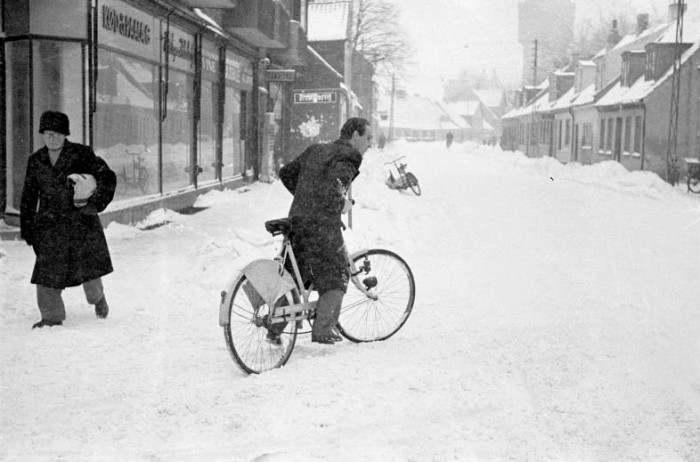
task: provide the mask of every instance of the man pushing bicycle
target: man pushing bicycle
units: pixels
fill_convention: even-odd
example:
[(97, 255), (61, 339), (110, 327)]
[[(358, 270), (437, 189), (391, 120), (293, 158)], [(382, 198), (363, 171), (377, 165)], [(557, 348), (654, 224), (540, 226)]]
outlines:
[[(364, 118), (349, 118), (341, 129), (339, 139), (331, 143), (320, 143), (309, 146), (303, 153), (280, 169), (279, 175), (283, 184), (294, 196), (289, 214), (293, 231), (291, 238), (292, 247), (297, 259), (301, 276), (305, 284), (312, 284), (319, 295), (316, 311), (316, 317), (312, 330), (312, 342), (332, 344), (343, 339), (335, 329), (349, 278), (342, 228), (341, 214), (349, 211), (350, 203), (347, 197), (348, 187), (358, 175), (363, 156), (371, 144), (372, 136), (370, 123)], [(279, 342), (280, 330), (271, 328), (268, 332), (268, 340), (274, 343)]]

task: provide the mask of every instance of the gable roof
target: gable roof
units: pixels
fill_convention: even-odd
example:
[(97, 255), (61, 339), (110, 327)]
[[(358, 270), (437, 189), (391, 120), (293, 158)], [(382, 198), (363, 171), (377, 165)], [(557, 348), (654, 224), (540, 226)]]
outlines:
[[(656, 80), (646, 80), (644, 75), (640, 76), (637, 80), (628, 87), (623, 87), (621, 81), (618, 81), (601, 96), (596, 103), (596, 107), (601, 107), (630, 104), (637, 104), (653, 92), (673, 75), (673, 65), (665, 73)], [(684, 66), (700, 49), (700, 17), (696, 14), (686, 18), (684, 22), (683, 39), (683, 43), (694, 43), (681, 55), (680, 62), (680, 67)], [(669, 27), (652, 42), (654, 43), (675, 43), (676, 27)]]
[[(439, 104), (425, 97), (416, 95), (400, 99), (396, 99), (394, 103), (394, 127), (397, 128), (421, 130), (455, 130), (467, 128), (468, 124), (464, 121), (450, 113), (450, 111)], [(380, 125), (388, 127), (389, 121), (383, 121)]]
[(484, 104), (486, 106), (490, 108), (496, 108), (500, 107), (504, 104), (505, 100), (505, 92), (502, 90), (474, 90), (474, 92), (478, 97)]

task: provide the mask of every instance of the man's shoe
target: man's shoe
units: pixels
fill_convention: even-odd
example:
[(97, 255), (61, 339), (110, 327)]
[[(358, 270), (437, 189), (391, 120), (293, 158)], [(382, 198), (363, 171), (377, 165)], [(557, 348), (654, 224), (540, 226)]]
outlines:
[(331, 337), (335, 340), (333, 341), (337, 342), (343, 341), (343, 338), (337, 328), (333, 328), (331, 331)]
[(311, 341), (315, 343), (325, 344), (328, 345), (332, 345), (336, 342), (334, 338), (331, 334), (327, 335), (326, 335), (315, 337), (312, 334), (312, 337)]
[(95, 313), (97, 317), (102, 319), (107, 318), (109, 311), (109, 307), (106, 301), (106, 298), (103, 296), (95, 305)]
[(42, 320), (34, 324), (33, 323), (32, 329), (41, 328), (45, 327), (46, 326), (50, 327), (55, 326), (60, 326), (62, 325), (62, 321), (53, 321), (43, 320), (42, 318)]

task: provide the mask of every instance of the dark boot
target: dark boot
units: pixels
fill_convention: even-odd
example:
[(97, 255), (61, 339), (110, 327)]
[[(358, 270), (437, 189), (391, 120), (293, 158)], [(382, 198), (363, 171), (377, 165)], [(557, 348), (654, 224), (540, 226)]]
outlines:
[(312, 342), (327, 344), (333, 344), (337, 341), (334, 329), (337, 323), (344, 294), (339, 290), (330, 290), (320, 295), (317, 305), (316, 312), (316, 316), (312, 331)]
[(103, 319), (107, 317), (109, 312), (109, 307), (106, 301), (106, 298), (103, 296), (95, 305), (95, 313), (97, 317)]
[(56, 326), (60, 326), (62, 325), (62, 321), (55, 321), (43, 320), (42, 318), (42, 320), (34, 324), (33, 323), (32, 329), (41, 328), (42, 328), (46, 326), (51, 327)]

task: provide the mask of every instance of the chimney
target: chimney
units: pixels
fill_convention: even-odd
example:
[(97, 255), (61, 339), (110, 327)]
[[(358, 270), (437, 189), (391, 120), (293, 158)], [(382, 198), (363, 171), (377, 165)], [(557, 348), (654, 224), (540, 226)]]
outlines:
[(640, 34), (649, 27), (649, 14), (638, 14), (637, 17), (637, 27), (636, 32), (638, 36)]
[(585, 89), (590, 85), (595, 83), (596, 74), (597, 68), (596, 64), (592, 61), (585, 60), (587, 61), (580, 61), (577, 66), (576, 71), (575, 83), (576, 89), (575, 88), (576, 93), (579, 93)]
[(686, 14), (688, 4), (688, 0), (671, 0), (668, 11), (668, 22), (675, 22), (680, 14)]
[(612, 48), (621, 40), (621, 37), (618, 30), (618, 21), (614, 19), (613, 18), (612, 24), (612, 28), (608, 35), (607, 40), (608, 45), (611, 49)]
[(555, 101), (562, 97), (574, 84), (574, 74), (572, 73), (561, 72), (557, 71), (550, 74), (549, 77), (549, 89), (548, 100), (551, 102)]

